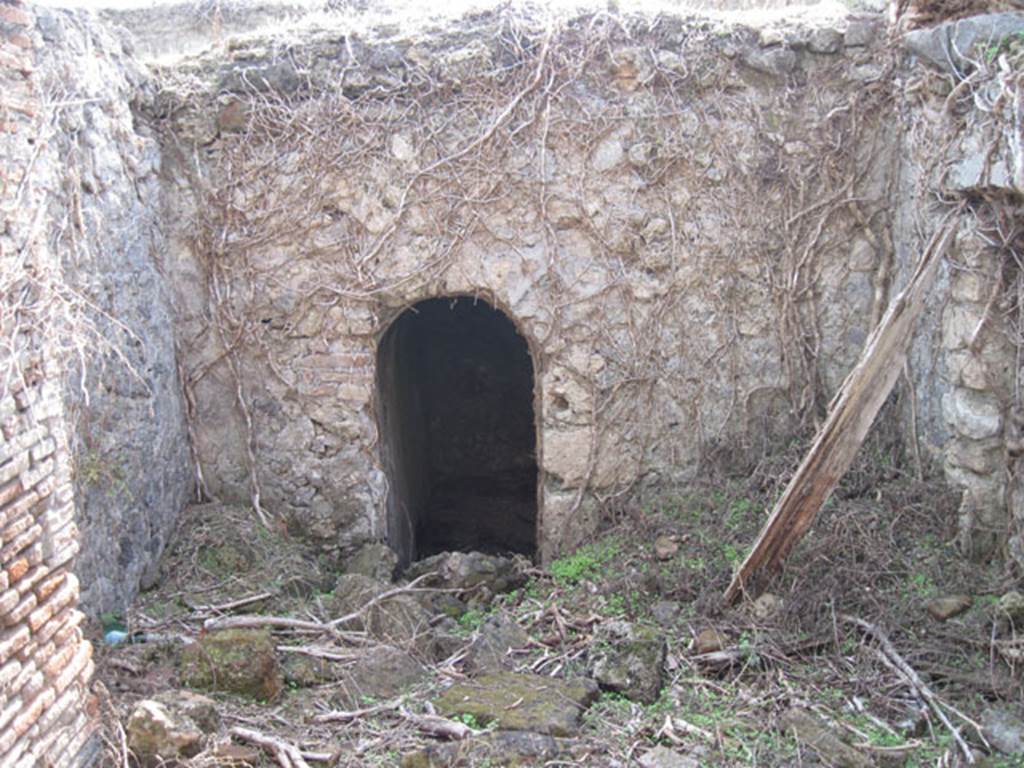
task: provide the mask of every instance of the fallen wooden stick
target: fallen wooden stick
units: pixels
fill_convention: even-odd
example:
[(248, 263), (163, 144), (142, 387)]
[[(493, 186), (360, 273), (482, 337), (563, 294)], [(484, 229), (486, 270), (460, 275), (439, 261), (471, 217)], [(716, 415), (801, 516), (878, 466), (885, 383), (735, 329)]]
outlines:
[(341, 711), (342, 710), (333, 710), (321, 713), (312, 717), (313, 722), (322, 724), (338, 722), (345, 723), (365, 717), (398, 710), (399, 706), (399, 702), (390, 702), (370, 707), (361, 709)]
[(358, 618), (372, 607), (388, 599), (404, 594), (425, 591), (436, 592), (433, 588), (416, 588), (425, 579), (438, 575), (432, 571), (419, 577), (408, 584), (384, 592), (374, 597), (357, 610), (327, 622), (323, 622), (286, 617), (244, 614), (235, 616), (223, 616), (206, 619), (203, 624), (204, 629), (208, 631), (233, 628), (252, 628), (269, 627), (279, 629), (287, 629), (317, 633), (326, 633), (352, 640), (365, 639), (365, 633), (354, 631), (346, 631), (338, 628), (342, 625)]
[(331, 648), (327, 649), (313, 646), (297, 646), (279, 645), (275, 647), (278, 652), (299, 654), (332, 662), (339, 663), (354, 663), (360, 660), (363, 656), (359, 654), (345, 653), (340, 653), (340, 649)]
[[(859, 618), (843, 615), (844, 620), (855, 625), (865, 634), (874, 638), (879, 646), (879, 654), (896, 670), (927, 704), (950, 733), (968, 764), (974, 764), (975, 760), (972, 751), (962, 737), (958, 729), (950, 720), (940, 699), (924, 682), (917, 673), (899, 653), (886, 634), (877, 626)], [(980, 736), (981, 731), (977, 729)]]
[(838, 482), (848, 469), (900, 373), (916, 321), (921, 312), (938, 268), (956, 229), (956, 217), (962, 206), (948, 212), (928, 243), (906, 287), (890, 305), (883, 319), (870, 335), (858, 363), (848, 375), (831, 403), (828, 415), (808, 453), (775, 506), (752, 549), (736, 571), (723, 597), (727, 605), (733, 603), (760, 571), (777, 569), (806, 532)]
[(275, 593), (267, 591), (247, 597), (217, 605), (197, 605), (191, 606), (194, 613), (204, 614), (207, 613), (222, 613), (242, 607), (274, 597)]
[(399, 708), (399, 713), (419, 730), (430, 735), (453, 740), (462, 740), (481, 733), (462, 723), (434, 715), (416, 715), (403, 708)]
[(252, 743), (271, 753), (275, 759), (282, 768), (310, 768), (307, 758), (316, 761), (330, 761), (334, 756), (327, 753), (304, 753), (296, 746), (282, 740), (245, 727), (237, 726), (230, 729), (230, 734), (238, 739)]

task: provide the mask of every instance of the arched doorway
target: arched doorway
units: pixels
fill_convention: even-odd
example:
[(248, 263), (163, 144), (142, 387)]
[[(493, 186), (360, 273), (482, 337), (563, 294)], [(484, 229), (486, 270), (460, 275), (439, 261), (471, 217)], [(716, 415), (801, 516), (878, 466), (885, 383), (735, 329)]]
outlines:
[(382, 457), (389, 479), (388, 520), (389, 542), (404, 563), (446, 550), (535, 553), (537, 517), (537, 471), (534, 402), (534, 368), (527, 344), (505, 313), (474, 297), (447, 297), (422, 301), (402, 313), (390, 326), (379, 343), (377, 358), (377, 385)]

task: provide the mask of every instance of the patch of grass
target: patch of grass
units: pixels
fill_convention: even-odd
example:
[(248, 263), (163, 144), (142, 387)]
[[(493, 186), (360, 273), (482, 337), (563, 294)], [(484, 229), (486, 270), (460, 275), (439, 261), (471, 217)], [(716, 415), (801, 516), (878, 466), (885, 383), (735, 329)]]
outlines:
[(454, 720), (463, 724), (475, 730), (483, 730), (486, 726), (486, 724), (481, 722), (479, 719), (472, 714), (468, 713), (462, 713), (453, 717)]
[(457, 621), (460, 628), (468, 633), (474, 631), (480, 627), (491, 613), (477, 609), (470, 609), (461, 615)]
[(550, 571), (556, 583), (564, 587), (573, 586), (585, 580), (591, 580), (608, 575), (606, 566), (621, 554), (621, 544), (613, 537), (605, 540), (583, 546), (574, 552), (551, 563)]
[(986, 63), (992, 63), (1003, 53), (1014, 55), (1024, 51), (1024, 32), (1017, 32), (1012, 34), (1006, 35), (999, 40), (989, 45), (982, 50), (982, 56)]
[(918, 571), (911, 574), (908, 585), (906, 587), (905, 592), (922, 599), (927, 599), (935, 596), (937, 590), (934, 581), (930, 575), (922, 571)]
[(624, 617), (627, 613), (627, 607), (626, 596), (619, 594), (612, 594), (604, 597), (599, 606), (600, 612), (604, 615), (612, 617)]
[(111, 498), (122, 496), (129, 501), (133, 500), (133, 495), (128, 487), (123, 462), (119, 457), (106, 455), (94, 450), (89, 450), (76, 457), (74, 464), (74, 472), (77, 483), (90, 489), (103, 488), (106, 495)]

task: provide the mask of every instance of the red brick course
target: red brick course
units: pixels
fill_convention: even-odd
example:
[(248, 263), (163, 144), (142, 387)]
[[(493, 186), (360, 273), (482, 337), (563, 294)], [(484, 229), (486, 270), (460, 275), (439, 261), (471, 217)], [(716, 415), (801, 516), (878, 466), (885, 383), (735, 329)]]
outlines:
[[(93, 670), (92, 649), (81, 633), (82, 614), (76, 608), (80, 585), (69, 569), (78, 547), (69, 461), (58, 368), (41, 348), (22, 363), (30, 378), (7, 389), (0, 383), (0, 643), (0, 768), (77, 766), (80, 749), (95, 735), (97, 712), (89, 707), (88, 683)], [(0, 0), (0, 163), (5, 183), (18, 185), (31, 180), (33, 151), (23, 137), (40, 133), (42, 94), (35, 80), (37, 35), (33, 13), (19, 0)], [(35, 204), (0, 212), (0, 234), (28, 231)], [(31, 249), (25, 255), (46, 267), (55, 256), (47, 251), (43, 237), (37, 252)], [(10, 252), (0, 246), (0, 260)]]

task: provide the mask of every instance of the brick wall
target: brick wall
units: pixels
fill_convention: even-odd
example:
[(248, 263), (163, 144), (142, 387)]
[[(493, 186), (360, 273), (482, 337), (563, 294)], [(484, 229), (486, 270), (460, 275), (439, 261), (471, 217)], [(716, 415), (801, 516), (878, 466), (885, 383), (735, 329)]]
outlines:
[(60, 375), (47, 331), (47, 282), (59, 268), (40, 231), (46, 192), (33, 183), (34, 164), (44, 140), (44, 107), (33, 80), (37, 40), (32, 13), (18, 1), (0, 0), (0, 591), (0, 768), (77, 765), (88, 761), (95, 730), (95, 707), (87, 686), (93, 670), (91, 645), (82, 637), (82, 615), (76, 608), (80, 584), (70, 569), (78, 547)]

